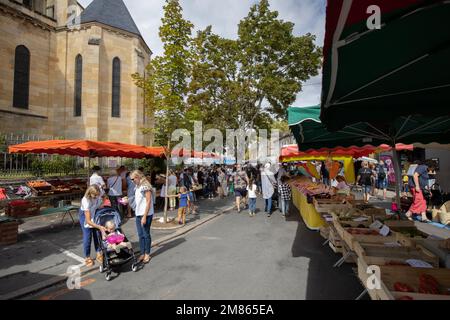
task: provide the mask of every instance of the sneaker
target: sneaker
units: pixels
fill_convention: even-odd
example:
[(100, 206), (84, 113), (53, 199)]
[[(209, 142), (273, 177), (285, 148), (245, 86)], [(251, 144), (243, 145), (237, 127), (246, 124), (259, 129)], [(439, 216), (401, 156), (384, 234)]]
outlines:
[(267, 217), (271, 217), (271, 214), (269, 213), (267, 213)]

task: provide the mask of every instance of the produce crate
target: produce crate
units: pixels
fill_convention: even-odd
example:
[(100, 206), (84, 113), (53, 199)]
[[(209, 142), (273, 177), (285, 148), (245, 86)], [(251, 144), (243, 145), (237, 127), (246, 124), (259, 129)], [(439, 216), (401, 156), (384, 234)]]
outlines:
[(341, 208), (346, 208), (351, 209), (351, 205), (347, 204), (343, 204), (342, 201), (335, 200), (331, 199), (318, 199), (314, 198), (313, 203), (317, 212), (322, 213), (329, 213), (331, 210)]
[(390, 247), (382, 245), (358, 243), (355, 243), (354, 250), (357, 255), (365, 261), (367, 265), (402, 265), (409, 266), (406, 262), (409, 259), (418, 259), (427, 262), (437, 269), (439, 266), (439, 258), (428, 250), (421, 246), (413, 247), (408, 247), (404, 246), (400, 247)]
[(330, 227), (328, 226), (323, 226), (325, 227), (320, 227), (319, 232), (321, 237), (323, 237), (325, 239), (329, 239), (330, 229)]
[(0, 223), (0, 245), (10, 245), (16, 243), (17, 243), (18, 237), (18, 229), (19, 223), (16, 221), (7, 221), (9, 222), (4, 222)]
[[(363, 216), (353, 216), (346, 218), (341, 218), (336, 215), (336, 214), (332, 213), (333, 220), (333, 224), (336, 226), (337, 224), (344, 228), (347, 227), (357, 228), (358, 227), (368, 228), (373, 222), (373, 221), (372, 217), (366, 217), (368, 221), (353, 221), (353, 219), (359, 218)], [(351, 219), (349, 220), (346, 219)]]
[[(348, 231), (350, 228), (344, 228), (340, 224), (336, 224), (335, 227), (338, 234), (341, 238), (346, 244), (350, 250), (354, 251), (355, 245), (356, 242), (365, 243), (382, 243), (397, 242), (397, 238), (394, 232), (391, 232), (391, 235), (385, 237), (381, 235), (352, 234)], [(359, 230), (362, 232), (368, 232), (369, 228), (351, 228), (355, 230)], [(407, 242), (403, 245), (413, 245), (405, 239), (404, 241)]]
[[(450, 300), (450, 295), (448, 295), (450, 286), (450, 269), (435, 268), (429, 269), (417, 268), (398, 266), (380, 266), (380, 289), (368, 289), (369, 294), (372, 299), (381, 300), (396, 300), (402, 297), (408, 296), (416, 300)], [(423, 274), (430, 275), (436, 279), (440, 285), (440, 290), (442, 294), (428, 294), (418, 293), (420, 282), (419, 277)], [(367, 287), (367, 280), (369, 276), (367, 273), (367, 265), (363, 259), (358, 258), (358, 275), (363, 283)], [(406, 284), (416, 291), (412, 293), (408, 292), (399, 292), (394, 290), (394, 284), (398, 282)]]
[(332, 250), (336, 253), (342, 253), (342, 240), (338, 234), (335, 228), (331, 225), (329, 228), (329, 245)]
[(369, 216), (373, 216), (374, 218), (379, 217), (386, 217), (386, 209), (381, 208), (377, 208), (375, 207), (373, 208), (369, 208), (362, 210), (364, 214), (365, 215)]
[(9, 203), (6, 208), (6, 215), (10, 217), (17, 218), (24, 218), (36, 216), (40, 214), (40, 205), (36, 203), (30, 202), (22, 202), (15, 205), (13, 203)]

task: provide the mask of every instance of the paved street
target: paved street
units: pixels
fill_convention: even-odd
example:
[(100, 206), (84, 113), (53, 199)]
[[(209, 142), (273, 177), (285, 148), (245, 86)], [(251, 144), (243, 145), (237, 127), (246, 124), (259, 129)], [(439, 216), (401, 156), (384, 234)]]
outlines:
[[(82, 289), (70, 291), (63, 285), (50, 288), (26, 299), (183, 299), (258, 299), (353, 299), (358, 296), (362, 288), (349, 265), (345, 265), (338, 269), (333, 269), (332, 265), (340, 258), (327, 247), (322, 247), (323, 240), (317, 233), (307, 230), (296, 213), (286, 220), (277, 212), (269, 219), (260, 211), (256, 218), (251, 218), (245, 213), (238, 214), (234, 211), (223, 215), (182, 236), (162, 245), (155, 250), (153, 260), (141, 270), (136, 273), (131, 272), (129, 266), (125, 266), (122, 273), (110, 282), (106, 282), (103, 275), (94, 272), (83, 277), (81, 283)], [(260, 200), (259, 209), (264, 204)]]

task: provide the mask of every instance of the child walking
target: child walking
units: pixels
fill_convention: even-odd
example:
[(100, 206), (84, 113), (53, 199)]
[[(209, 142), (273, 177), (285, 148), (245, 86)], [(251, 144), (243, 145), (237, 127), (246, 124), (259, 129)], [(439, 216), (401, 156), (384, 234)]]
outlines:
[(182, 187), (180, 188), (179, 201), (179, 206), (177, 219), (179, 224), (181, 225), (183, 224), (184, 225), (186, 221), (186, 215), (187, 209), (190, 205), (190, 201), (189, 194), (186, 187)]
[(257, 190), (257, 186), (255, 183), (254, 178), (250, 178), (249, 182), (249, 186), (247, 186), (248, 195), (249, 199), (249, 213), (250, 217), (255, 217), (256, 215), (256, 210)]
[(286, 176), (282, 176), (281, 179), (281, 183), (279, 186), (279, 191), (281, 203), (281, 210), (282, 216), (290, 215), (289, 214), (289, 205), (292, 198), (291, 188), (289, 184), (286, 182), (290, 179)]

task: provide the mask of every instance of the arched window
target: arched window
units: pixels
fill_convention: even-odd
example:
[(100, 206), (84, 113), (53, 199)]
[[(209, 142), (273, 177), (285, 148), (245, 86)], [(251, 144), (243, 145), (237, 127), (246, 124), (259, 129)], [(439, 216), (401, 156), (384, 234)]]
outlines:
[(24, 45), (20, 45), (16, 47), (15, 53), (14, 76), (13, 103), (13, 107), (19, 108), (28, 109), (29, 105), (29, 95), (30, 73), (30, 52)]
[(79, 53), (76, 57), (75, 62), (75, 75), (74, 96), (74, 116), (76, 117), (80, 117), (82, 108), (81, 106), (82, 104), (82, 73), (83, 61), (82, 57)]
[(120, 99), (121, 97), (120, 92), (121, 88), (120, 84), (121, 80), (121, 63), (120, 59), (117, 57), (113, 59), (112, 80), (112, 117), (120, 117)]

